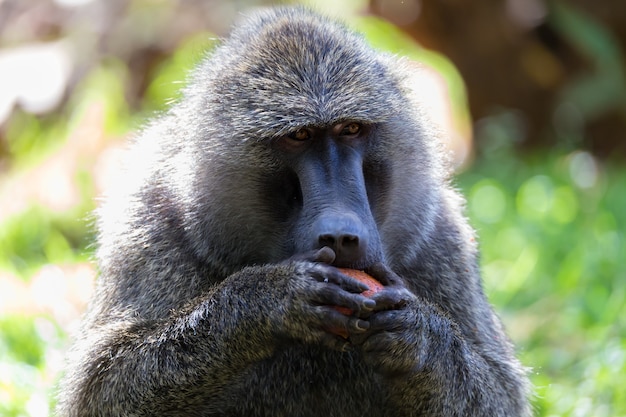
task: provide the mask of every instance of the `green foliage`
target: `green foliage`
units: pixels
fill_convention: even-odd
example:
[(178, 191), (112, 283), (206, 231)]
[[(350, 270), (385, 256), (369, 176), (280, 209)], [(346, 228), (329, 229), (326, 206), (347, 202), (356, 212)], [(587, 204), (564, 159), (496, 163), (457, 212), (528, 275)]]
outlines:
[(550, 19), (556, 29), (591, 60), (593, 66), (588, 73), (566, 86), (561, 93), (563, 102), (573, 105), (582, 112), (583, 117), (592, 119), (613, 110), (623, 113), (626, 102), (626, 70), (618, 41), (608, 29), (600, 22), (573, 7), (566, 2), (555, 1), (550, 3), (551, 12)]
[(522, 362), (532, 369), (531, 375), (536, 391), (535, 404), (538, 416), (626, 416), (626, 394), (617, 382), (626, 374), (626, 271), (623, 266), (626, 258), (626, 196), (623, 185), (626, 181), (626, 171), (615, 164), (602, 164), (585, 152), (554, 153), (518, 158), (512, 156), (509, 149), (501, 148), (483, 156), (458, 181), (468, 197), (468, 213), (480, 237), (484, 278), (486, 291), (507, 323), (509, 332), (519, 348)]
[(130, 110), (125, 95), (125, 90), (129, 75), (126, 64), (110, 57), (91, 70), (81, 81), (71, 99), (69, 104), (70, 112), (68, 123), (71, 129), (76, 129), (84, 118), (87, 111), (95, 105), (101, 106), (103, 110), (104, 126), (106, 133), (117, 134), (126, 132), (129, 126)]
[(58, 361), (61, 344), (66, 343), (66, 337), (54, 322), (42, 316), (20, 316), (12, 315), (0, 318), (0, 415), (5, 417), (36, 416), (46, 415), (55, 399), (51, 395), (51, 383), (56, 376), (50, 374), (46, 366), (47, 361)]
[(61, 124), (52, 118), (39, 118), (31, 114), (21, 111), (17, 111), (9, 121), (6, 132), (6, 138), (9, 155), (9, 160), (13, 167), (18, 169), (38, 163), (50, 152), (59, 146), (62, 138), (66, 135), (66, 128)]
[(144, 108), (152, 110), (163, 110), (174, 101), (179, 98), (182, 88), (185, 84), (189, 73), (194, 67), (214, 46), (216, 40), (208, 33), (200, 33), (186, 40), (177, 50), (173, 56), (165, 61), (158, 68), (145, 94)]
[(91, 209), (91, 204), (63, 213), (54, 213), (41, 206), (32, 206), (26, 210), (3, 221), (0, 225), (0, 270), (10, 271), (26, 279), (31, 276), (40, 268), (46, 264), (78, 262), (88, 260), (90, 253), (88, 246), (93, 240), (91, 229), (87, 227), (89, 223), (86, 210)]

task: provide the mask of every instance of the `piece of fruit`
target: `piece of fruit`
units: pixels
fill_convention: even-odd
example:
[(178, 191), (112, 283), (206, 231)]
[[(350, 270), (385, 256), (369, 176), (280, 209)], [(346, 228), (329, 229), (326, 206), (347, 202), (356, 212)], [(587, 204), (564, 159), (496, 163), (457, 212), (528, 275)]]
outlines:
[[(351, 269), (343, 268), (338, 268), (342, 273), (351, 277), (367, 285), (370, 288), (360, 294), (366, 297), (370, 297), (377, 292), (383, 289), (383, 285), (378, 281), (363, 271)], [(345, 315), (350, 315), (354, 312), (352, 310), (346, 307), (336, 306), (335, 309)]]
[[(370, 288), (360, 294), (366, 297), (370, 297), (384, 288), (380, 282), (363, 271), (344, 268), (338, 268), (342, 273), (351, 277), (367, 285)], [(349, 308), (341, 306), (334, 306), (334, 309), (347, 316), (353, 315), (353, 311)], [(331, 332), (344, 338), (348, 338), (348, 333), (343, 329), (331, 329)]]

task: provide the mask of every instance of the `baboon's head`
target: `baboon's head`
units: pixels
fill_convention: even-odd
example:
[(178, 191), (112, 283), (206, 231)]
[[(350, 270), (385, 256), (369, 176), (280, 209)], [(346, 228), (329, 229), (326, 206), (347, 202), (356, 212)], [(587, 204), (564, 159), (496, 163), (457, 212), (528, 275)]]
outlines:
[(242, 26), (200, 66), (186, 94), (192, 97), (194, 133), (191, 167), (193, 178), (187, 229), (196, 236), (198, 254), (231, 270), (252, 263), (276, 262), (298, 253), (325, 246), (331, 247), (336, 253), (335, 265), (363, 269), (376, 261), (401, 260), (404, 253), (413, 252), (422, 235), (428, 233), (433, 213), (432, 205), (439, 174), (432, 162), (432, 146), (427, 143), (418, 110), (410, 99), (402, 62), (374, 51), (357, 35), (316, 15), (279, 8), (257, 16)]

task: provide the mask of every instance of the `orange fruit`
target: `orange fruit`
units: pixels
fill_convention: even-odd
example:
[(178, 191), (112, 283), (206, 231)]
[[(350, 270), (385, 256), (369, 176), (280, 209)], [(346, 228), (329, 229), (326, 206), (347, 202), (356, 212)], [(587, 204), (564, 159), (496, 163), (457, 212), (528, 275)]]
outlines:
[[(361, 294), (366, 297), (370, 297), (384, 288), (382, 284), (374, 278), (363, 271), (344, 268), (338, 268), (342, 273), (351, 277), (367, 285), (369, 289), (362, 292)], [(349, 308), (340, 306), (334, 306), (334, 309), (347, 316), (353, 315), (353, 311)], [(348, 338), (348, 333), (342, 329), (331, 329), (331, 332), (344, 338)]]
[[(342, 273), (351, 277), (367, 285), (370, 288), (361, 293), (364, 297), (370, 297), (377, 292), (383, 289), (383, 285), (378, 281), (374, 278), (363, 271), (351, 269), (343, 268), (338, 268)], [(345, 315), (351, 315), (353, 312), (350, 308), (337, 306), (334, 308)]]
[(384, 288), (384, 287), (381, 283), (371, 276), (363, 271), (359, 270), (350, 269), (344, 268), (338, 268), (340, 272), (353, 278), (367, 285), (370, 288), (362, 293), (363, 296), (370, 297)]

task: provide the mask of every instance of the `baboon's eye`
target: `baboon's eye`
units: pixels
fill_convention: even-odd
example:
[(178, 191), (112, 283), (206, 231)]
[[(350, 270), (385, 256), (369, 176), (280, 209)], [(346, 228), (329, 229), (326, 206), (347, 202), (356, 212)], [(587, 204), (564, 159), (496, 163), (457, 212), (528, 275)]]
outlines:
[(306, 129), (300, 129), (288, 135), (291, 139), (298, 141), (306, 141), (310, 139), (311, 135), (310, 131)]
[(343, 127), (341, 134), (343, 136), (352, 136), (356, 135), (360, 132), (362, 128), (361, 124), (354, 122), (352, 122)]

